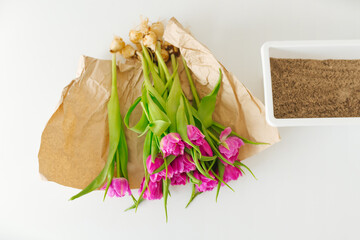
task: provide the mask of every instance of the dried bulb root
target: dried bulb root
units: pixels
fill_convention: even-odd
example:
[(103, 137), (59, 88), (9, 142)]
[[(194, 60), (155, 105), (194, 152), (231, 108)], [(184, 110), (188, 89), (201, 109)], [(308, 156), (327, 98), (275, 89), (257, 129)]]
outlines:
[(167, 50), (169, 54), (173, 54), (178, 57), (180, 54), (180, 52), (178, 48), (165, 41), (164, 41), (162, 45), (162, 48), (166, 50), (166, 52)]
[(157, 23), (153, 23), (150, 27), (150, 31), (154, 32), (157, 36), (157, 37), (159, 40), (162, 39), (164, 32), (164, 27), (163, 23), (159, 22), (155, 22)]
[(149, 48), (154, 51), (155, 51), (156, 41), (157, 43), (157, 37), (155, 33), (151, 31), (150, 31), (144, 36), (142, 41), (144, 46)]
[(124, 58), (130, 58), (134, 56), (135, 56), (135, 54), (136, 50), (130, 45), (126, 45), (121, 51), (121, 55), (122, 54)]
[(145, 35), (146, 34), (148, 33), (149, 29), (148, 22), (149, 22), (148, 18), (142, 18), (141, 21), (140, 28), (140, 32)]
[(135, 30), (131, 30), (129, 33), (129, 40), (135, 44), (137, 44), (142, 40), (143, 34), (139, 31)]
[(167, 62), (169, 59), (169, 54), (165, 49), (161, 49), (161, 55), (164, 61)]
[(135, 53), (135, 57), (140, 61), (142, 61), (141, 56), (142, 58), (142, 53), (140, 51), (136, 51)]
[(161, 50), (160, 48), (162, 58), (166, 63), (169, 59), (171, 54), (174, 54), (177, 58), (180, 54), (179, 49), (169, 43), (162, 40), (164, 32), (164, 26), (162, 22), (157, 22), (153, 23), (149, 26), (149, 18), (141, 18), (141, 24), (135, 29), (129, 31), (129, 40), (135, 45), (133, 46), (125, 43), (122, 38), (115, 36), (110, 46), (110, 52), (115, 53), (120, 53), (125, 58), (130, 58), (135, 57), (139, 58), (139, 54), (141, 54), (142, 48), (141, 43), (154, 55), (153, 61), (157, 61), (156, 56), (154, 53), (156, 48), (157, 44), (161, 45)]
[(140, 43), (136, 43), (138, 44), (135, 44), (137, 52), (138, 51), (142, 51), (142, 47)]
[(119, 52), (125, 47), (125, 43), (122, 38), (118, 37), (119, 36), (114, 36), (114, 38), (112, 42), (111, 43), (110, 48), (110, 52), (113, 53)]

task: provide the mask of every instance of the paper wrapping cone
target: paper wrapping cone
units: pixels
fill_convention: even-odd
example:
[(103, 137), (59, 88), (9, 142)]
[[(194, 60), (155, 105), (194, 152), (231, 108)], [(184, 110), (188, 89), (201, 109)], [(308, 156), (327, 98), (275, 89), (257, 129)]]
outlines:
[[(185, 59), (194, 76), (196, 88), (201, 98), (209, 93), (216, 85), (219, 74), (219, 68), (223, 73), (223, 78), (218, 96), (213, 119), (225, 126), (229, 126), (236, 132), (242, 136), (253, 141), (272, 144), (281, 140), (277, 129), (268, 125), (265, 119), (265, 113), (264, 106), (260, 100), (253, 96), (250, 92), (232, 73), (228, 72), (222, 64), (218, 62), (209, 49), (199, 42), (173, 17), (167, 25), (164, 35), (164, 39), (173, 45), (179, 48), (182, 55)], [(240, 150), (239, 159), (241, 160), (251, 156), (261, 151), (271, 145), (251, 145), (247, 144)], [(186, 81), (185, 74), (182, 80)]]
[[(98, 175), (104, 166), (107, 159), (108, 147), (108, 137), (107, 104), (110, 96), (111, 82), (111, 60), (101, 60), (83, 56), (80, 61), (77, 77), (63, 90), (59, 105), (57, 109), (48, 122), (42, 134), (39, 156), (39, 171), (47, 180), (75, 188), (84, 188)], [(213, 119), (224, 125), (229, 126), (240, 135), (253, 141), (266, 142), (272, 144), (280, 140), (277, 129), (266, 124), (263, 104), (248, 91), (245, 86), (222, 66), (205, 46), (200, 43), (178, 23), (176, 19), (172, 18), (165, 29), (164, 39), (179, 48), (192, 72), (200, 97), (202, 97), (211, 91), (217, 82), (220, 67), (223, 72), (223, 79)], [(118, 64), (118, 91), (122, 117), (136, 98), (141, 95), (141, 88), (143, 80), (141, 63), (135, 59)], [(128, 167), (130, 188), (138, 188), (144, 174), (142, 159), (143, 137), (139, 138), (137, 134), (125, 128), (129, 152), (129, 160)], [(265, 149), (271, 145), (251, 145), (247, 144), (240, 149), (239, 159), (247, 158)], [(179, 61), (179, 71), (183, 89), (188, 98), (192, 99), (191, 93), (181, 61)], [(136, 109), (130, 122), (133, 124), (140, 118), (141, 111)]]

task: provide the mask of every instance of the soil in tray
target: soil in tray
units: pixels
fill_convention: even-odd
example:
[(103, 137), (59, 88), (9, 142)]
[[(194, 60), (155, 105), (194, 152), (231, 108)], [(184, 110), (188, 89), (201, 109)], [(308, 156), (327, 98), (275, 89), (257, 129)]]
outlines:
[(326, 60), (298, 59), (292, 59), (270, 58), (274, 114), (275, 118), (318, 118), (351, 117), (360, 117), (360, 60), (336, 60), (332, 59)]

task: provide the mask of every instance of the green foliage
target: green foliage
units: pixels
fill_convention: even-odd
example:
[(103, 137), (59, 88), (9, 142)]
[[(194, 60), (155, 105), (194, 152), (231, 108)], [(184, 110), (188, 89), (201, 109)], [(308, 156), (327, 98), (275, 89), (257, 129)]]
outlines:
[(205, 128), (209, 128), (212, 124), (213, 123), (212, 116), (215, 109), (215, 107), (218, 91), (219, 91), (222, 79), (222, 73), (220, 69), (219, 70), (219, 78), (217, 83), (214, 88), (210, 94), (202, 98), (200, 104), (198, 108), (198, 115), (200, 119), (204, 125)]
[(104, 167), (97, 177), (86, 187), (76, 195), (70, 198), (70, 200), (73, 200), (91, 192), (101, 187), (107, 178), (107, 184), (104, 199), (108, 189), (112, 180), (114, 173), (114, 168), (115, 162), (120, 162), (121, 175), (124, 177), (127, 177), (127, 161), (128, 153), (124, 131), (121, 117), (120, 112), (120, 107), (117, 90), (117, 77), (116, 56), (117, 55), (113, 54), (112, 67), (112, 82), (111, 95), (109, 101), (107, 105), (108, 111), (109, 137), (109, 150), (108, 154), (107, 161)]

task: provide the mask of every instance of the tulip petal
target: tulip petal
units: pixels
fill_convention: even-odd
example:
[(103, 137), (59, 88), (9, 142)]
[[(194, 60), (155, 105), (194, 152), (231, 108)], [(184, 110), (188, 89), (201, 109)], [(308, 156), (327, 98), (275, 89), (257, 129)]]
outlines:
[(221, 133), (220, 136), (220, 141), (223, 142), (225, 141), (228, 136), (229, 136), (232, 131), (230, 127), (225, 128)]

